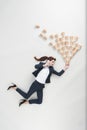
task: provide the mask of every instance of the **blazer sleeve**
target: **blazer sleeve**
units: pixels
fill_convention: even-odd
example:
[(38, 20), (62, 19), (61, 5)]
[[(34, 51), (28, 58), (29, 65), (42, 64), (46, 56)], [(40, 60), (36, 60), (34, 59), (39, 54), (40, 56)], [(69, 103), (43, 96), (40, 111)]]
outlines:
[(42, 69), (43, 67), (43, 63), (39, 62), (41, 63), (35, 65), (35, 68), (38, 69)]
[(58, 75), (56, 76), (61, 76), (65, 71), (63, 69), (59, 72), (58, 72), (55, 70), (53, 70), (53, 74)]

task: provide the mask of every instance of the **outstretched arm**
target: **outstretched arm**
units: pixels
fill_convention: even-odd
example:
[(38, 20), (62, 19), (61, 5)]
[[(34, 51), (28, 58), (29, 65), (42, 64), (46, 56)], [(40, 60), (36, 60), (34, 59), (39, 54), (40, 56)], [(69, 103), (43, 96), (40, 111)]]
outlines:
[(58, 76), (60, 76), (66, 71), (62, 70), (59, 72), (58, 72), (55, 70), (52, 72)]
[(52, 70), (54, 71), (52, 72), (58, 76), (61, 76), (69, 67), (69, 65), (65, 65), (64, 69), (63, 69), (59, 72), (57, 72), (56, 70)]

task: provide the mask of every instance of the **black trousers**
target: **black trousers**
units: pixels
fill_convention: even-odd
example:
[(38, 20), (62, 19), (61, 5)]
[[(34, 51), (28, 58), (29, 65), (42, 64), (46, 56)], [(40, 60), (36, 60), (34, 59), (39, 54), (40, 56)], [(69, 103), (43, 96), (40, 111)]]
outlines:
[(35, 92), (37, 92), (37, 99), (30, 99), (29, 102), (31, 104), (35, 103), (36, 104), (41, 104), (43, 99), (43, 92), (44, 84), (42, 84), (38, 82), (35, 80), (32, 84), (28, 92), (26, 93), (19, 88), (16, 89), (17, 92), (26, 99), (27, 99)]

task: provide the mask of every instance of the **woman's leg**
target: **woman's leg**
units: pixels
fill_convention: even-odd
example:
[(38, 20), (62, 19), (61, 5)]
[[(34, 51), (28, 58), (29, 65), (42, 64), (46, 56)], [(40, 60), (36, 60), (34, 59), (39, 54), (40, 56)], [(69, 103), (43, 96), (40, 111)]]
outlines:
[(36, 91), (37, 91), (37, 87), (36, 84), (37, 86), (36, 81), (34, 81), (31, 86), (28, 92), (26, 93), (19, 88), (16, 89), (17, 92), (22, 96), (27, 99)]
[(43, 99), (43, 88), (39, 90), (37, 90), (37, 97), (39, 98), (35, 99), (31, 99), (29, 100), (29, 104), (41, 104)]

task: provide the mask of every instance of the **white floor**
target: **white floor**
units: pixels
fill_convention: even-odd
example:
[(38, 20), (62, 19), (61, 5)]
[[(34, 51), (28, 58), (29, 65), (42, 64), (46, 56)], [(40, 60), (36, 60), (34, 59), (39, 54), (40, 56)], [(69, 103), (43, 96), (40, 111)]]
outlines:
[[(0, 0), (0, 105), (0, 130), (23, 130), (27, 129), (34, 130), (85, 130), (85, 70), (85, 54), (86, 50), (85, 32), (85, 0), (43, 0), (34, 1), (36, 0), (25, 0), (27, 1), (21, 0)], [(51, 84), (46, 85), (44, 92), (43, 104), (39, 105), (24, 105), (19, 108), (19, 101), (22, 97), (14, 91), (7, 91), (7, 87), (13, 82), (17, 84), (20, 88), (27, 92), (30, 86), (34, 79), (33, 74), (32, 76), (32, 71), (34, 71), (34, 66), (37, 62), (32, 58), (35, 56), (51, 55), (57, 58), (56, 64), (55, 65), (55, 69), (59, 71), (64, 67), (64, 63), (60, 55), (50, 47), (48, 46), (48, 42), (44, 42), (38, 37), (39, 31), (34, 29), (35, 24), (40, 24), (42, 29), (46, 27), (49, 33), (59, 33), (63, 31), (70, 35), (79, 35), (79, 41), (83, 46), (81, 50), (75, 56), (72, 60), (69, 68), (62, 77), (58, 77), (53, 75), (51, 79)], [(37, 96), (33, 95), (35, 97)]]

